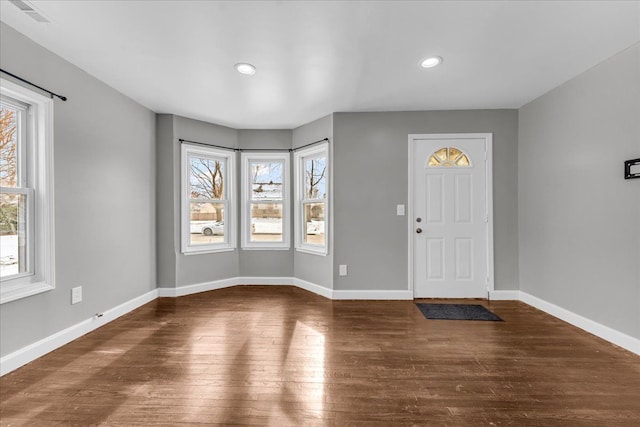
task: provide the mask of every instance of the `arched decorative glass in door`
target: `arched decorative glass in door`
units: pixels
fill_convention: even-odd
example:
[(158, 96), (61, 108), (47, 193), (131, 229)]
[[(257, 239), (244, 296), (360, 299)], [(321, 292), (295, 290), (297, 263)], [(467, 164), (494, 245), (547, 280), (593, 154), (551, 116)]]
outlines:
[(435, 151), (429, 158), (427, 163), (427, 167), (470, 167), (471, 163), (468, 156), (460, 149), (453, 147), (444, 147)]

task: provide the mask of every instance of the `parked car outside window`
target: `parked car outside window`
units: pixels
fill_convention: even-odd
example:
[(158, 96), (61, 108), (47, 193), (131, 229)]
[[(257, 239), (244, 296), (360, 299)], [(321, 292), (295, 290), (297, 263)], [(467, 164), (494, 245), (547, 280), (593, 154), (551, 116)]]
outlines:
[(209, 222), (190, 222), (190, 234), (202, 234), (207, 236), (218, 235), (224, 235), (224, 219), (223, 221)]

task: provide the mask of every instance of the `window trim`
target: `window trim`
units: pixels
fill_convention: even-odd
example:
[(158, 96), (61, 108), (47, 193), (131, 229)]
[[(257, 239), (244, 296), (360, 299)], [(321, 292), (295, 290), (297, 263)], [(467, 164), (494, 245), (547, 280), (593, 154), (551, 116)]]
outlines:
[[(55, 289), (55, 257), (54, 178), (53, 169), (54, 165), (53, 100), (7, 80), (0, 78), (0, 94), (28, 105), (26, 121), (26, 154), (22, 167), (27, 166), (25, 188), (27, 193), (31, 193), (32, 197), (27, 197), (27, 219), (30, 223), (32, 229), (27, 237), (29, 241), (27, 258), (31, 265), (30, 273), (20, 274), (1, 281), (0, 288), (0, 305), (5, 303)], [(7, 189), (6, 192), (15, 192)]]
[[(233, 152), (183, 143), (181, 147), (181, 222), (181, 253), (185, 255), (192, 255), (232, 251), (236, 250), (235, 185), (236, 178), (235, 173), (235, 153)], [(221, 203), (225, 205), (224, 219), (225, 223), (225, 242), (197, 245), (190, 245), (190, 205), (189, 188), (190, 170), (188, 158), (194, 154), (209, 158), (222, 158), (226, 160), (225, 175), (226, 183), (224, 189), (225, 198), (213, 201), (215, 203)]]
[[(241, 245), (243, 250), (289, 250), (291, 246), (290, 229), (290, 207), (291, 203), (290, 188), (290, 153), (283, 153), (266, 152), (262, 153), (241, 153), (242, 165), (242, 186), (241, 217), (242, 241)], [(252, 183), (250, 162), (255, 161), (270, 161), (283, 161), (283, 187), (282, 189), (283, 197), (281, 201), (267, 201), (264, 203), (281, 203), (283, 206), (282, 212), (283, 216), (282, 221), (282, 228), (283, 238), (282, 242), (252, 242), (250, 238), (251, 234), (251, 216), (250, 211), (252, 203), (259, 203), (251, 199), (252, 191), (251, 187)]]
[[(294, 206), (295, 238), (295, 247), (296, 251), (316, 255), (327, 256), (329, 252), (330, 222), (330, 203), (332, 191), (331, 185), (332, 179), (332, 175), (329, 144), (327, 142), (307, 148), (299, 150), (294, 152), (295, 177), (294, 182), (295, 202)], [(328, 175), (326, 178), (326, 198), (320, 199), (306, 199), (304, 195), (305, 189), (305, 179), (304, 174), (305, 170), (304, 161), (325, 156)], [(316, 245), (305, 243), (303, 239), (304, 221), (303, 206), (308, 203), (325, 203), (324, 236), (325, 236), (324, 245)]]

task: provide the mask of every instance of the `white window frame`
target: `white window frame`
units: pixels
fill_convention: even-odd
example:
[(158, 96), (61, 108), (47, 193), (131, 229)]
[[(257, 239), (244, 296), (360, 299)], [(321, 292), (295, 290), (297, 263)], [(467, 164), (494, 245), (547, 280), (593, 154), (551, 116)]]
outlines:
[(24, 127), (24, 137), (20, 154), (20, 167), (25, 171), (19, 174), (20, 188), (2, 188), (3, 193), (25, 194), (27, 198), (26, 208), (27, 238), (27, 272), (4, 278), (0, 284), (0, 305), (5, 303), (55, 289), (54, 201), (53, 116), (53, 99), (49, 98), (17, 84), (0, 78), (0, 96), (6, 97), (8, 103), (15, 100), (26, 105)]
[[(294, 155), (295, 175), (294, 185), (295, 199), (294, 215), (295, 223), (295, 248), (297, 251), (317, 255), (327, 256), (329, 248), (330, 222), (331, 177), (332, 174), (329, 147), (329, 143), (323, 143), (308, 148), (295, 151)], [(326, 198), (307, 199), (305, 192), (305, 161), (325, 156), (326, 160), (327, 175), (326, 180)], [(324, 232), (325, 239), (323, 245), (317, 245), (304, 242), (304, 235), (305, 223), (303, 206), (308, 203), (325, 203)]]
[[(290, 170), (290, 153), (242, 153), (241, 157), (242, 161), (242, 212), (241, 216), (242, 222), (242, 248), (245, 250), (286, 250), (290, 249)], [(281, 203), (283, 207), (282, 212), (282, 228), (283, 238), (282, 242), (251, 242), (251, 205), (254, 203)], [(253, 193), (252, 188), (251, 165), (253, 161), (264, 162), (272, 161), (275, 162), (283, 162), (283, 181), (282, 192), (283, 196), (282, 200), (259, 200), (255, 201), (251, 199)]]
[[(232, 251), (236, 249), (236, 231), (235, 190), (235, 152), (232, 151), (193, 145), (183, 143), (181, 147), (181, 253), (188, 255)], [(189, 159), (191, 155), (225, 161), (224, 182), (224, 199), (218, 200), (206, 200), (207, 202), (224, 204), (225, 213), (224, 218), (224, 242), (198, 245), (190, 245), (190, 204), (191, 200), (189, 190), (190, 170)]]

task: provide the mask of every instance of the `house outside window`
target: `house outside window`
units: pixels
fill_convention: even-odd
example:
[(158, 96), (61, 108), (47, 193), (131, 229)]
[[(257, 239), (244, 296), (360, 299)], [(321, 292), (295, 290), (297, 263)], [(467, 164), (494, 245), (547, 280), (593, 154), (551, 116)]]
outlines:
[(285, 250), (290, 248), (290, 214), (289, 153), (284, 154), (270, 153), (248, 154), (242, 153), (242, 245), (243, 249), (278, 249)]
[(235, 250), (235, 226), (236, 226), (234, 205), (235, 201), (234, 179), (235, 169), (235, 153), (212, 148), (183, 144), (181, 151), (182, 168), (181, 191), (182, 195), (181, 214), (181, 243), (182, 253), (188, 254), (226, 251)]
[(329, 195), (330, 190), (329, 179), (329, 158), (328, 143), (297, 151), (294, 156), (295, 164), (295, 194), (296, 198), (295, 207), (296, 250), (313, 254), (326, 255), (328, 251)]

